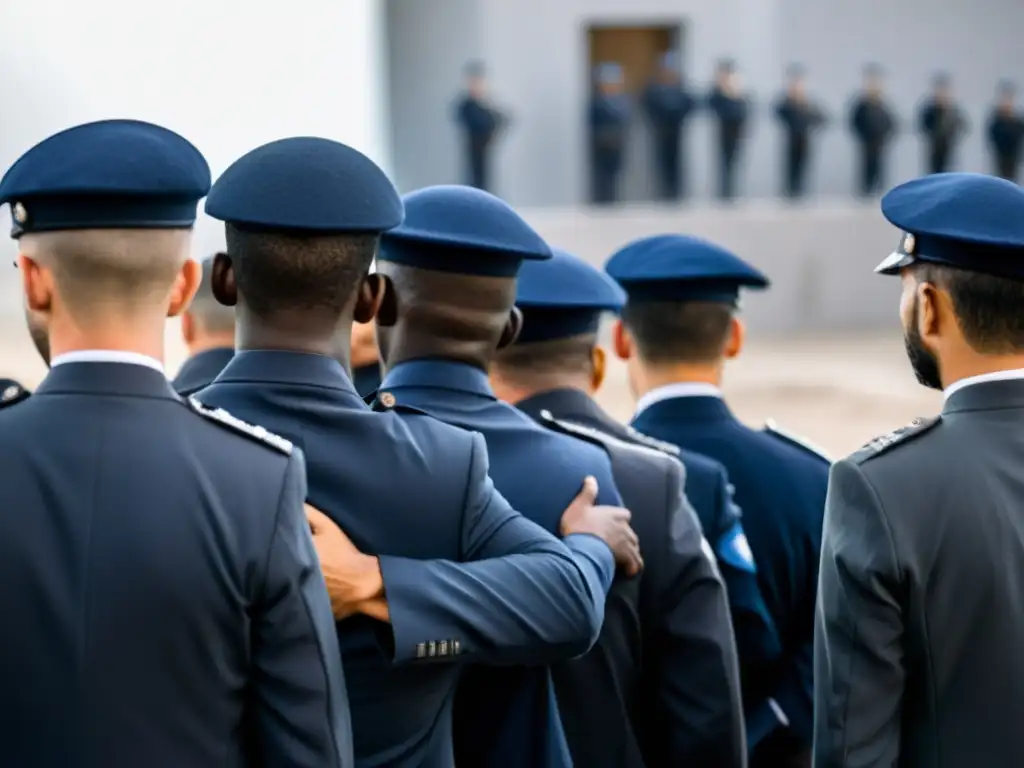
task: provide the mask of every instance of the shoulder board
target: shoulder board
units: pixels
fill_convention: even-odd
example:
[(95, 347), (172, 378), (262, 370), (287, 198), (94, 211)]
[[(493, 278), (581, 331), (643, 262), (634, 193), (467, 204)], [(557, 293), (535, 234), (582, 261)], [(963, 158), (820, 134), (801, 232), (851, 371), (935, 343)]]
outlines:
[(788, 431), (782, 428), (773, 420), (770, 419), (766, 421), (764, 433), (770, 435), (783, 441), (831, 464), (834, 460), (826, 451), (818, 446), (802, 437)]
[(941, 421), (941, 417), (916, 419), (908, 425), (882, 436), (875, 438), (849, 456), (849, 460), (859, 464), (884, 453), (895, 446), (903, 444), (925, 433)]
[(0, 379), (0, 408), (7, 407), (23, 401), (30, 397), (31, 393), (16, 381), (9, 379)]
[(263, 427), (250, 424), (239, 419), (222, 408), (209, 408), (203, 405), (195, 396), (187, 397), (186, 401), (193, 411), (204, 418), (222, 425), (238, 433), (256, 440), (286, 455), (291, 455), (294, 445), (286, 439), (267, 430)]
[(413, 414), (427, 416), (432, 416), (429, 413), (413, 406), (398, 402), (394, 394), (388, 391), (376, 391), (370, 395), (368, 395), (366, 399), (372, 410), (376, 412), (385, 412), (392, 411), (400, 413)]
[(674, 444), (651, 437), (637, 430), (631, 426), (626, 425), (625, 429), (631, 439), (637, 443), (642, 445), (678, 458), (682, 453), (680, 448)]
[(539, 419), (540, 424), (554, 431), (593, 443), (603, 448), (620, 441), (595, 429), (567, 421), (556, 419), (551, 412), (545, 409), (540, 412)]

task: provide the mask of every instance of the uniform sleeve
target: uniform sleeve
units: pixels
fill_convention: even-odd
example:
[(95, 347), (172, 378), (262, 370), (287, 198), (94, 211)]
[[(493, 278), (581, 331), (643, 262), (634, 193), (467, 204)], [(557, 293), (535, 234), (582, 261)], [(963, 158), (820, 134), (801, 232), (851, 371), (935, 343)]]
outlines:
[(647, 550), (654, 556), (643, 578), (658, 578), (658, 637), (653, 645), (656, 654), (650, 665), (665, 720), (668, 764), (728, 768), (745, 766), (746, 751), (738, 663), (726, 592), (695, 513), (683, 492), (683, 472), (678, 468), (667, 475), (665, 538)]
[(290, 460), (278, 508), (276, 525), (267, 558), (262, 591), (252, 613), (252, 696), (259, 754), (268, 768), (276, 766), (351, 766), (352, 740), (346, 689), (332, 611), (303, 508), (306, 493), (305, 462), (297, 451)]
[(903, 625), (898, 565), (893, 540), (881, 502), (857, 465), (843, 460), (832, 467), (827, 501), (818, 596), (814, 658), (814, 696), (815, 712), (814, 765), (818, 768), (853, 768), (895, 765), (899, 759), (902, 700), (906, 674), (902, 646)]
[(604, 617), (604, 601), (616, 569), (610, 548), (597, 537), (576, 534), (561, 541), (511, 508), (489, 479), (486, 447), (480, 434), (474, 436), (463, 527), (463, 560), (474, 562), (422, 561), (382, 556), (380, 562), (392, 625), (395, 662), (458, 659), (489, 664), (539, 664), (582, 655), (596, 642)]
[(740, 510), (733, 500), (733, 492), (723, 468), (716, 479), (717, 489), (714, 496), (716, 509), (714, 531), (706, 532), (716, 555), (722, 576), (727, 588), (739, 656), (745, 664), (764, 664), (773, 662), (781, 654), (781, 644), (775, 624), (765, 602), (758, 582), (756, 565), (742, 525)]

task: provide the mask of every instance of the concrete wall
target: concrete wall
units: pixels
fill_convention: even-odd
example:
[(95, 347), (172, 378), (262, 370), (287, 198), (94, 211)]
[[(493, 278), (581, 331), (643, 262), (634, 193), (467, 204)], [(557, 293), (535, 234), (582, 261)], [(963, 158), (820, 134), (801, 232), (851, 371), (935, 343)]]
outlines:
[[(813, 188), (827, 195), (846, 194), (854, 187), (853, 149), (846, 127), (847, 102), (858, 84), (863, 63), (879, 61), (890, 71), (889, 94), (908, 131), (894, 145), (890, 176), (893, 182), (920, 173), (922, 148), (912, 129), (915, 106), (935, 69), (944, 68), (956, 75), (956, 88), (976, 127), (959, 154), (962, 169), (989, 170), (981, 128), (997, 79), (1024, 72), (1024, 49), (1017, 40), (1024, 25), (1024, 4), (1017, 0), (944, 0), (939, 11), (930, 0), (624, 0), (476, 0), (466, 9), (467, 0), (389, 0), (390, 59), (401, 62), (401, 78), (390, 77), (391, 101), (404, 123), (395, 129), (396, 176), (405, 189), (457, 180), (459, 164), (448, 106), (460, 85), (459, 66), (464, 57), (482, 55), (487, 61), (495, 100), (513, 114), (516, 121), (496, 152), (496, 191), (515, 205), (575, 205), (585, 198), (583, 109), (589, 81), (586, 29), (587, 24), (684, 24), (684, 68), (704, 90), (717, 58), (735, 57), (755, 98), (756, 122), (746, 150), (747, 163), (740, 188), (749, 196), (772, 196), (778, 191), (779, 132), (769, 112), (788, 63), (797, 61), (809, 68), (811, 89), (835, 119), (817, 149)], [(698, 119), (688, 139), (694, 192), (708, 198), (712, 189), (711, 138), (706, 120)], [(633, 197), (648, 188), (648, 157), (639, 135), (631, 148), (631, 167), (624, 185)]]
[[(385, 90), (383, 5), (377, 0), (291, 0), (287, 3), (254, 3), (243, 0), (178, 0), (172, 6), (127, 0), (34, 0), (0, 4), (0, 102), (5, 107), (0, 130), (0, 168), (5, 169), (24, 151), (53, 132), (81, 122), (116, 117), (144, 119), (169, 126), (192, 140), (206, 155), (215, 176), (241, 154), (264, 142), (292, 135), (319, 135), (347, 142), (389, 167)], [(0, 315), (21, 310), (16, 270), (0, 267)], [(213, 251), (222, 244), (221, 228), (206, 218), (197, 226), (196, 255)], [(10, 264), (17, 250), (3, 234), (10, 227), (6, 205), (0, 214), (0, 265)]]
[(629, 207), (607, 213), (584, 209), (523, 210), (525, 216), (549, 242), (601, 266), (620, 246), (640, 237), (668, 232), (683, 232), (707, 238), (727, 247), (762, 270), (773, 281), (770, 291), (745, 293), (742, 307), (753, 334), (778, 335), (825, 331), (898, 330), (899, 279), (873, 274), (874, 267), (897, 246), (900, 234), (884, 220), (873, 205), (832, 204), (812, 209), (787, 208), (769, 201), (752, 202), (732, 208), (669, 211), (653, 207)]

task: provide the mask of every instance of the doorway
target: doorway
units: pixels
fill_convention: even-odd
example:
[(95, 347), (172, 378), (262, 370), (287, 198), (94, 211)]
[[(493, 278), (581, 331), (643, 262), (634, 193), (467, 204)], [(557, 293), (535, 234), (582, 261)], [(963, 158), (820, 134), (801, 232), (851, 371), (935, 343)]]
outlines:
[[(675, 52), (681, 64), (685, 61), (684, 40), (685, 23), (681, 20), (670, 23), (643, 25), (624, 25), (596, 24), (588, 25), (586, 29), (588, 64), (585, 93), (591, 93), (595, 68), (601, 63), (617, 63), (622, 69), (625, 88), (633, 104), (637, 105), (645, 87), (658, 70), (662, 56), (667, 52)], [(619, 189), (621, 202), (646, 202), (654, 199), (655, 193), (650, 137), (642, 120), (636, 114), (630, 132)]]

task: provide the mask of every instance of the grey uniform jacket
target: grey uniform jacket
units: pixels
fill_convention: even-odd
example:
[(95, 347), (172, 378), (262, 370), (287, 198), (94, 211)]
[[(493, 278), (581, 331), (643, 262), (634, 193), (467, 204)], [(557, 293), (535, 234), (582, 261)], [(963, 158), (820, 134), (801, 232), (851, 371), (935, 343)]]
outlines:
[(1021, 379), (971, 384), (951, 394), (941, 415), (875, 440), (831, 469), (820, 575), (815, 650), (815, 725), (814, 764), (817, 768), (914, 766), (1008, 768), (1024, 764), (1024, 383)]

